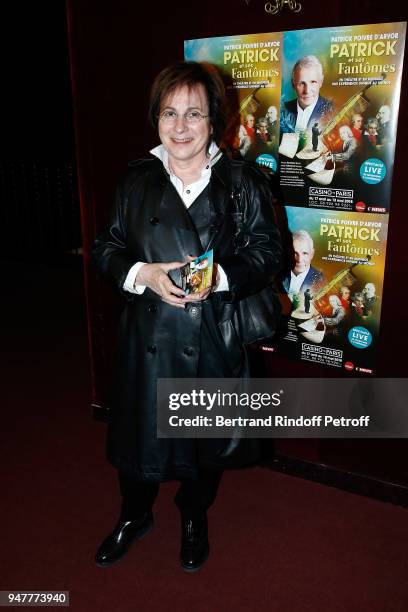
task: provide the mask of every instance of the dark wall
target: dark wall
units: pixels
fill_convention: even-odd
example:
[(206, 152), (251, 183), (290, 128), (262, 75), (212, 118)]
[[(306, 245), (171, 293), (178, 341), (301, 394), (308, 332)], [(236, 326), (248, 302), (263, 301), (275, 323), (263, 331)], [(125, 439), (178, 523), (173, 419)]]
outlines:
[(1, 158), (10, 160), (59, 158), (64, 160), (73, 158), (74, 142), (72, 124), (72, 104), (69, 68), (65, 5), (63, 1), (57, 0), (53, 2), (15, 2), (3, 3), (0, 12), (0, 42), (2, 53), (2, 101), (0, 152)]
[[(146, 120), (149, 86), (156, 73), (168, 63), (183, 57), (183, 40), (192, 38), (404, 20), (407, 16), (391, 3), (386, 4), (381, 0), (336, 0), (324, 3), (317, 0), (304, 0), (302, 12), (294, 14), (287, 7), (277, 17), (265, 14), (263, 0), (210, 0), (199, 3), (179, 0), (175, 3), (89, 0), (85, 2), (70, 0), (67, 5), (77, 141), (77, 152), (83, 219), (84, 252), (87, 281), (92, 360), (94, 371), (94, 403), (103, 404), (106, 397), (111, 348), (114, 334), (112, 323), (117, 302), (97, 276), (89, 261), (89, 250), (97, 229), (105, 223), (117, 177), (129, 159), (143, 156), (158, 141)], [(391, 376), (406, 376), (405, 352), (408, 341), (406, 326), (397, 324), (397, 312), (407, 303), (406, 283), (401, 283), (401, 270), (408, 269), (408, 253), (404, 247), (406, 218), (404, 178), (406, 127), (401, 119), (398, 133), (383, 308), (379, 374)], [(366, 441), (362, 447), (367, 461), (359, 463), (359, 442), (331, 441), (304, 441), (300, 443), (292, 440), (277, 443), (282, 452), (367, 473), (379, 474), (385, 455), (392, 458), (388, 479), (401, 477), (401, 442), (392, 442), (393, 454), (389, 452), (386, 441)], [(281, 357), (268, 355), (263, 363), (270, 375), (327, 377), (335, 375), (329, 369), (307, 364), (284, 361)], [(399, 118), (404, 118), (407, 111), (405, 78)], [(398, 306), (395, 302), (398, 287)]]
[(3, 2), (0, 11), (1, 78), (0, 125), (0, 194), (3, 230), (0, 253), (2, 259), (44, 258), (65, 253), (80, 246), (81, 242), (77, 185), (75, 170), (72, 100), (69, 67), (67, 28), (65, 4), (62, 0), (51, 2)]

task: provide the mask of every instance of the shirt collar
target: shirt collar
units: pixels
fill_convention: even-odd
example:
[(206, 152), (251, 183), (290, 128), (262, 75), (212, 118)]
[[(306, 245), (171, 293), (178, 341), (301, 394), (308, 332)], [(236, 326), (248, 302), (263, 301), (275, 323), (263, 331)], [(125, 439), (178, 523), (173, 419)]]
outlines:
[[(161, 160), (165, 169), (169, 175), (172, 175), (169, 165), (168, 153), (164, 146), (161, 144), (150, 150), (151, 154)], [(219, 148), (214, 141), (212, 141), (209, 148), (209, 157), (210, 157), (208, 166), (211, 167), (215, 165), (221, 156), (222, 152)], [(208, 170), (207, 165), (202, 171)]]
[(310, 269), (310, 265), (304, 272), (300, 273), (297, 276), (291, 269), (291, 278), (298, 281), (301, 280), (303, 281), (306, 277)]
[(308, 106), (304, 109), (301, 108), (299, 104), (299, 102), (297, 102), (297, 113), (300, 114), (304, 113), (305, 115), (310, 117), (318, 101), (318, 98), (317, 98), (315, 103)]

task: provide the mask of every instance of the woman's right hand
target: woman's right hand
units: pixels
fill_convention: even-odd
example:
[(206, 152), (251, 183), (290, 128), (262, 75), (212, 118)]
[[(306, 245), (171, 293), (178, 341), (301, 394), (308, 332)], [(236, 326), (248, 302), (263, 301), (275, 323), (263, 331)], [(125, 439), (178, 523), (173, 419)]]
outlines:
[(169, 263), (147, 263), (142, 266), (139, 271), (136, 278), (135, 284), (144, 285), (148, 287), (160, 296), (163, 301), (171, 305), (181, 308), (185, 308), (185, 293), (182, 289), (175, 286), (169, 277), (168, 272), (183, 266), (186, 262), (173, 262)]

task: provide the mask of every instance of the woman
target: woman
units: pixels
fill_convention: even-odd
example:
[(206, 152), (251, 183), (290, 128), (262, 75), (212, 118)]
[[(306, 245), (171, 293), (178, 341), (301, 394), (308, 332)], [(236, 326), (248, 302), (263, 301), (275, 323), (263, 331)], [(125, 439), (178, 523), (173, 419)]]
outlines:
[[(117, 525), (98, 550), (96, 561), (99, 566), (111, 565), (126, 553), (131, 543), (149, 531), (152, 525), (152, 507), (161, 481), (169, 480), (182, 481), (175, 500), (181, 512), (182, 528), (181, 565), (186, 570), (196, 570), (205, 562), (209, 552), (206, 511), (215, 499), (222, 469), (210, 469), (211, 454), (222, 451), (219, 440), (158, 439), (156, 435), (156, 386), (158, 378), (225, 377), (248, 375), (245, 349), (233, 338), (233, 345), (227, 347), (218, 329), (216, 304), (224, 299), (237, 300), (260, 291), (279, 268), (281, 249), (278, 231), (274, 225), (269, 184), (260, 170), (244, 163), (242, 173), (242, 197), (248, 210), (247, 245), (236, 255), (234, 241), (235, 227), (231, 217), (232, 163), (219, 148), (225, 127), (225, 94), (222, 82), (215, 72), (195, 62), (181, 62), (162, 71), (152, 85), (150, 117), (162, 144), (151, 151), (151, 159), (132, 162), (119, 185), (110, 224), (97, 240), (94, 255), (101, 271), (112, 279), (127, 300), (121, 319), (116, 373), (107, 445), (108, 459), (118, 470), (122, 499), (122, 511)], [(212, 247), (217, 270), (214, 286), (188, 296), (168, 276), (193, 257), (201, 255)]]

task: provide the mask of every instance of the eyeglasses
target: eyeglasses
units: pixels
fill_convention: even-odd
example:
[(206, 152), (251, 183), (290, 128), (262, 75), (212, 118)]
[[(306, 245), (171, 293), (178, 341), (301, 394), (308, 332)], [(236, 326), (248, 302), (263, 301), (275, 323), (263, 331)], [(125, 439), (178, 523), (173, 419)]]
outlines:
[(209, 117), (209, 115), (203, 115), (197, 111), (190, 111), (182, 115), (180, 115), (174, 111), (170, 110), (166, 110), (161, 113), (159, 117), (163, 122), (167, 124), (171, 124), (175, 123), (180, 116), (187, 124), (197, 124), (203, 119)]

